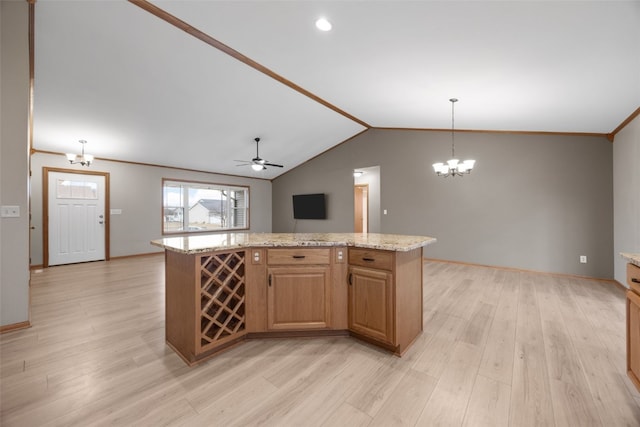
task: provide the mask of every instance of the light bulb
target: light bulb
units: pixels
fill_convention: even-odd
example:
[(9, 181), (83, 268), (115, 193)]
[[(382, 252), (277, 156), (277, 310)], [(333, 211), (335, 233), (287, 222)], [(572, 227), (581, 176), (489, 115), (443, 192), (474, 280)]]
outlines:
[(331, 30), (332, 28), (332, 24), (325, 18), (319, 18), (315, 23), (316, 27), (320, 30), (326, 32)]

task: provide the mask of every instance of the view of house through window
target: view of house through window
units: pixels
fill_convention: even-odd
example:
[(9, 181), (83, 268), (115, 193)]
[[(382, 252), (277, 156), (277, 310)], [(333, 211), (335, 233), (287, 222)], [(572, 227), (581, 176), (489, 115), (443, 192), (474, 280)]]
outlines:
[(248, 187), (169, 180), (163, 180), (163, 233), (177, 233), (213, 231), (232, 229), (248, 229), (249, 191)]

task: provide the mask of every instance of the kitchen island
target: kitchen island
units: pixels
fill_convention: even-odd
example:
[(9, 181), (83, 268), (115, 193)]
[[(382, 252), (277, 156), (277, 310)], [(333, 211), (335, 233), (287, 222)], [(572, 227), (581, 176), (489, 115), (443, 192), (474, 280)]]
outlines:
[(165, 327), (167, 344), (191, 366), (243, 340), (264, 337), (350, 335), (384, 348), (398, 355), (404, 353), (422, 331), (422, 285), (423, 247), (437, 241), (431, 237), (381, 234), (331, 233), (225, 233), (162, 238), (150, 243), (165, 249)]

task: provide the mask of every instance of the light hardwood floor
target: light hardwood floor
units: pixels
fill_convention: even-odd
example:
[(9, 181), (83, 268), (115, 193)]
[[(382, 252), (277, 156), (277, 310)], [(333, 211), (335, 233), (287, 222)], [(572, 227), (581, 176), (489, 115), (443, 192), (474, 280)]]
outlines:
[(625, 304), (623, 292), (612, 284), (598, 281), (436, 262), (425, 263), (424, 306), (424, 333), (401, 359), (351, 338), (279, 339), (249, 341), (196, 367), (190, 368), (164, 344), (164, 317), (163, 256), (144, 257), (50, 268), (32, 275), (32, 328), (0, 335), (1, 426), (83, 425), (288, 426), (534, 426), (640, 426), (640, 396), (625, 375)]

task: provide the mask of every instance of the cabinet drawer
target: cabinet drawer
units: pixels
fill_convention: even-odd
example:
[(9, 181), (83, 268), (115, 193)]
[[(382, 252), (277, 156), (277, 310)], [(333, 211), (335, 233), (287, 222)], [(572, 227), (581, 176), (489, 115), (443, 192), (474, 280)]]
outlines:
[(640, 267), (630, 263), (627, 263), (627, 280), (628, 284), (636, 293), (640, 294)]
[(389, 270), (393, 270), (394, 256), (393, 252), (387, 251), (376, 250), (356, 248), (349, 248), (349, 264), (352, 265), (367, 267), (378, 269)]
[(301, 248), (288, 248), (286, 249), (268, 249), (267, 254), (267, 261), (269, 265), (287, 265), (308, 264), (321, 265), (330, 264), (330, 249), (326, 248), (317, 249)]

